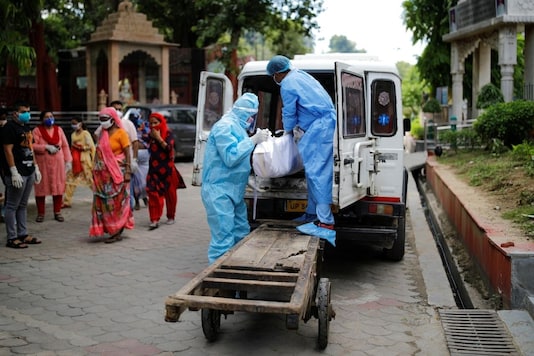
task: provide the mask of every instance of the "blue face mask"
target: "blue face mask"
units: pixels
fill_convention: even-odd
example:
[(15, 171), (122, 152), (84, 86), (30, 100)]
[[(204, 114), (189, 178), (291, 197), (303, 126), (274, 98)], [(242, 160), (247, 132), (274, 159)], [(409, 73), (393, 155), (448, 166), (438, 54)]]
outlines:
[(18, 119), (23, 123), (27, 123), (29, 122), (31, 117), (30, 112), (23, 112), (18, 114)]
[(49, 117), (51, 118), (46, 118), (44, 121), (44, 125), (48, 127), (52, 126), (54, 123), (55, 122), (53, 117)]

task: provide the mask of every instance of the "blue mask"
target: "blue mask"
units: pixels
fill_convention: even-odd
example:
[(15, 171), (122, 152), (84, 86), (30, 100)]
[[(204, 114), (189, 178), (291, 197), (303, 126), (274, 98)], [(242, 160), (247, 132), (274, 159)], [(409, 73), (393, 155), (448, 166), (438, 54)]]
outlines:
[(18, 114), (18, 119), (23, 123), (27, 123), (29, 122), (31, 117), (30, 112), (23, 112)]
[(48, 127), (52, 126), (54, 123), (55, 122), (53, 117), (49, 117), (51, 118), (46, 118), (44, 121), (44, 125)]

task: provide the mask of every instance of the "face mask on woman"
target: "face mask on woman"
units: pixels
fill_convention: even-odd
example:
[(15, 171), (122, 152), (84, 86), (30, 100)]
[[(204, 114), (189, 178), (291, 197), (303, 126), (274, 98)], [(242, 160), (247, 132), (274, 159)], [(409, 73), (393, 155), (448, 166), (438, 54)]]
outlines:
[(72, 129), (74, 130), (78, 130), (81, 126), (81, 124), (79, 123), (75, 124), (71, 124)]
[(101, 125), (103, 129), (107, 130), (112, 127), (114, 122), (113, 123), (113, 119), (109, 118), (111, 119), (109, 119), (105, 121), (101, 121)]
[(49, 117), (44, 120), (44, 125), (48, 127), (51, 127), (54, 123), (55, 122), (53, 117)]
[(23, 113), (19, 113), (18, 116), (19, 121), (24, 122), (22, 123), (27, 123), (29, 122), (31, 117), (30, 112), (21, 112)]

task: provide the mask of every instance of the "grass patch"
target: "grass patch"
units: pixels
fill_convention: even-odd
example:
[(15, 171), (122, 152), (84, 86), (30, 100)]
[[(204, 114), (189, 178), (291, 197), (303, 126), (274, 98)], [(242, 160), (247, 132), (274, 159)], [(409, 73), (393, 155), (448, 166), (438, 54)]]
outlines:
[(497, 154), (481, 149), (460, 149), (456, 151), (452, 150), (444, 151), (443, 155), (437, 158), (438, 162), (454, 168), (455, 173), (463, 180), (476, 189), (483, 191), (496, 198), (502, 210), (502, 217), (513, 222), (529, 239), (534, 239), (534, 219), (527, 217), (534, 214), (534, 176), (532, 172), (532, 164), (530, 160), (521, 159), (511, 151), (507, 151)]

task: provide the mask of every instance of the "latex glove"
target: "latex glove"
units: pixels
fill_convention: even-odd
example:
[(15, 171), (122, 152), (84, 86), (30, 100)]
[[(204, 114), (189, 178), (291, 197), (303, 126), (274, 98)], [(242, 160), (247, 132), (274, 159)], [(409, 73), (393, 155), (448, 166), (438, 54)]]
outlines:
[(131, 162), (130, 166), (131, 170), (131, 173), (134, 174), (139, 170), (138, 160), (136, 159), (132, 159)]
[(65, 168), (66, 172), (68, 172), (72, 170), (72, 162), (66, 162), (65, 164)]
[(251, 139), (255, 145), (256, 145), (265, 141), (268, 139), (271, 133), (270, 132), (268, 129), (258, 129), (256, 133), (251, 137)]
[(45, 147), (45, 148), (50, 154), (54, 154), (58, 152), (59, 150), (56, 146), (48, 144)]
[(35, 183), (38, 184), (39, 184), (42, 178), (42, 175), (39, 169), (38, 165), (35, 165), (35, 173), (34, 171), (35, 179)]
[(12, 186), (18, 189), (22, 188), (24, 182), (22, 177), (15, 166), (11, 167), (10, 166), (11, 176)]
[(298, 143), (304, 134), (306, 132), (299, 127), (297, 125), (293, 130), (293, 135), (295, 143)]

